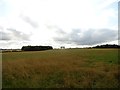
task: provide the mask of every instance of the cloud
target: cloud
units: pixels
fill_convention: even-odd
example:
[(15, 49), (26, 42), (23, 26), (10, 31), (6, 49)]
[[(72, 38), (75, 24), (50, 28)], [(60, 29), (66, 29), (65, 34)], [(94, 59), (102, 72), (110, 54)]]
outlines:
[(0, 37), (0, 40), (10, 40), (11, 38), (9, 35), (9, 33), (7, 33), (0, 31), (0, 33), (2, 37)]
[(23, 41), (28, 41), (30, 36), (31, 35), (26, 34), (16, 30), (17, 29), (10, 28), (8, 28), (5, 30), (0, 31), (2, 38), (1, 36), (0, 40), (5, 41), (13, 40), (20, 41), (18, 40)]
[(47, 28), (52, 30), (55, 29), (55, 32), (63, 35), (64, 34), (66, 34), (66, 32), (61, 28), (55, 25), (54, 26), (48, 25), (46, 25)]
[(38, 28), (38, 23), (34, 21), (29, 17), (28, 16), (20, 15), (20, 16), (22, 19), (24, 21), (30, 25), (34, 28)]
[(117, 32), (116, 30), (106, 29), (98, 29), (100, 30), (92, 29), (84, 30), (84, 31), (80, 29), (74, 29), (69, 33), (67, 33), (63, 35), (61, 33), (57, 33), (57, 35), (53, 38), (54, 40), (55, 41), (59, 43), (68, 44), (84, 45), (93, 45), (103, 43), (112, 41), (117, 40)]
[(12, 40), (10, 41), (5, 42), (7, 41), (0, 41), (0, 48), (7, 49), (11, 49), (12, 48), (16, 49), (17, 48), (21, 49), (23, 47), (21, 46), (30, 45), (29, 42), (30, 41), (14, 41)]
[(0, 28), (0, 30), (3, 30), (4, 29), (1, 25)]
[[(116, 39), (117, 34), (116, 36), (117, 31), (113, 31), (113, 30), (117, 30), (118, 17), (117, 16), (118, 10), (117, 0), (69, 0), (69, 4), (67, 0), (2, 0), (2, 5), (0, 9), (0, 25), (4, 26), (4, 28), (0, 26), (0, 34), (2, 34), (2, 38), (0, 35), (0, 40), (8, 42), (9, 41), (15, 40), (19, 42), (19, 41), (28, 40), (30, 36), (30, 40), (32, 44), (44, 44), (49, 43), (57, 46), (62, 44), (60, 43), (64, 43), (72, 45), (76, 44), (76, 46), (79, 45), (91, 45), (93, 44), (105, 42)], [(32, 33), (32, 36), (25, 34), (26, 33)], [(8, 27), (13, 27), (8, 29), (10, 29), (11, 30), (4, 29)], [(52, 27), (50, 26), (46, 27), (45, 25), (53, 25)], [(105, 29), (100, 29), (102, 28), (111, 28), (107, 30)], [(88, 28), (96, 28), (100, 30), (93, 29)], [(86, 32), (84, 29), (88, 29)], [(16, 42), (12, 44), (16, 45)], [(74, 28), (79, 28), (77, 29), (72, 29)]]

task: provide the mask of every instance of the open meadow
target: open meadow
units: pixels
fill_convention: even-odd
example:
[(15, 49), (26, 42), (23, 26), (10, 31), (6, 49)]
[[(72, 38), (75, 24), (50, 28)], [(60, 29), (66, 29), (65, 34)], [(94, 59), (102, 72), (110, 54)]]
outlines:
[(56, 50), (36, 51), (32, 51), (26, 52), (28, 51), (22, 52), (10, 52), (2, 53), (2, 69), (3, 71), (2, 75), (3, 83), (3, 88), (115, 88), (119, 87), (118, 76), (119, 78), (118, 67), (119, 67), (118, 60), (118, 50), (116, 49), (60, 49)]

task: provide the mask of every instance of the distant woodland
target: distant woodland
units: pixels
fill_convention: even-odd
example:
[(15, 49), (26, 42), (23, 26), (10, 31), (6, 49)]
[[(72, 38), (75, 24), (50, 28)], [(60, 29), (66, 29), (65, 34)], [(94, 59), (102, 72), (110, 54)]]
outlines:
[(114, 45), (108, 44), (104, 45), (98, 45), (94, 47), (91, 48), (120, 48), (120, 45), (112, 44)]
[[(47, 50), (51, 50), (54, 48), (51, 46), (22, 46), (22, 48), (20, 49), (0, 49), (0, 51), (5, 52), (14, 52), (27, 51), (40, 51)], [(99, 49), (106, 48), (116, 48), (116, 49), (120, 48), (120, 45), (112, 44), (107, 44), (103, 45), (99, 45), (92, 47), (85, 47), (87, 48), (91, 48), (89, 49), (96, 48), (101, 48)], [(60, 49), (65, 49), (65, 47), (63, 46), (61, 46)], [(70, 47), (69, 49), (71, 49)]]
[(35, 51), (48, 50), (53, 49), (53, 47), (51, 46), (24, 46), (20, 49), (23, 51)]
[[(49, 50), (54, 48), (51, 46), (24, 46), (20, 49), (23, 51), (36, 51)], [(89, 48), (120, 48), (120, 45), (112, 44), (114, 45), (108, 44), (104, 45), (99, 45), (92, 47)], [(61, 49), (63, 49), (62, 47)], [(65, 50), (65, 47), (64, 48)]]

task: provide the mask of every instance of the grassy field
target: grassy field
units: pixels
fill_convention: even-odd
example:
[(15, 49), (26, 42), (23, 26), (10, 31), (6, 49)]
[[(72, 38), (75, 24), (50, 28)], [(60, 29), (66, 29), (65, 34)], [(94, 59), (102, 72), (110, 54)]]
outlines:
[(3, 72), (3, 88), (115, 88), (119, 87), (118, 76), (119, 76), (118, 69), (119, 65), (118, 64), (118, 50), (116, 49), (63, 49), (61, 50), (54, 50), (31, 52), (12, 52), (4, 53), (2, 54), (3, 60), (2, 58)]

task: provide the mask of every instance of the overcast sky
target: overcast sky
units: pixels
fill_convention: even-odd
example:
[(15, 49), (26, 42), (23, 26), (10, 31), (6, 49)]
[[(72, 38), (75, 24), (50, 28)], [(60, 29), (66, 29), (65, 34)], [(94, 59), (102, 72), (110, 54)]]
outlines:
[(78, 47), (91, 46), (100, 44), (104, 44), (108, 43), (113, 44), (118, 44), (118, 1), (120, 0), (0, 0), (0, 48), (20, 48), (24, 45), (49, 45), (55, 47), (53, 48), (57, 48), (61, 46), (70, 47)]

